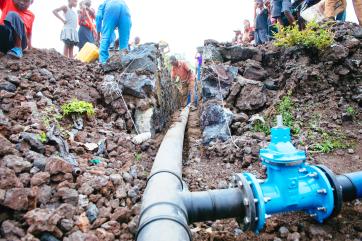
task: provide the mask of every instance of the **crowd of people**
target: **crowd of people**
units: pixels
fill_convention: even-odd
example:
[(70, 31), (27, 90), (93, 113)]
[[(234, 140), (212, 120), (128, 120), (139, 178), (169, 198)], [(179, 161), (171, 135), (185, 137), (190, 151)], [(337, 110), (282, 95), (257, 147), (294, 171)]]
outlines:
[[(323, 18), (334, 20), (345, 21), (347, 14), (346, 10), (347, 4), (347, 0), (266, 0), (255, 0), (254, 11), (254, 17), (252, 23), (248, 20), (243, 20), (243, 28), (234, 30), (235, 35), (232, 41), (235, 45), (253, 44), (256, 45), (262, 44), (273, 39), (273, 34), (278, 31), (278, 26), (289, 26), (298, 25), (301, 30), (305, 25), (305, 20), (301, 17), (301, 13), (312, 7), (318, 9), (314, 12), (321, 14)], [(362, 0), (352, 0), (354, 8), (359, 23), (362, 27)]]
[[(81, 49), (87, 43), (99, 44), (99, 63), (104, 64), (109, 58), (109, 48), (116, 48), (123, 52), (136, 48), (140, 45), (140, 38), (136, 37), (133, 43), (129, 44), (130, 33), (132, 25), (130, 12), (124, 0), (104, 0), (96, 12), (91, 6), (91, 0), (82, 0), (79, 4), (79, 10), (75, 11), (78, 5), (77, 0), (68, 0), (68, 5), (59, 7), (52, 12), (64, 24), (59, 38), (64, 42), (64, 55), (73, 59), (73, 50), (76, 45)], [(304, 28), (301, 13), (306, 9), (317, 6), (324, 18), (345, 21), (346, 15), (346, 0), (293, 0), (255, 0), (254, 15), (254, 21), (244, 20), (242, 29), (235, 30), (235, 36), (232, 44), (261, 44), (271, 40), (274, 32), (278, 31), (276, 23), (282, 26), (292, 26), (298, 24), (300, 29)], [(32, 29), (35, 16), (29, 9), (34, 0), (0, 0), (1, 16), (0, 21), (0, 52), (21, 59), (24, 50), (32, 48)], [(198, 51), (196, 58), (196, 76), (187, 63), (179, 60), (173, 56), (169, 57), (172, 68), (171, 76), (173, 81), (180, 80), (181, 102), (183, 106), (191, 102), (193, 108), (197, 106), (197, 82), (200, 78), (202, 59), (202, 51)], [(362, 0), (352, 0), (359, 23), (362, 26)], [(159, 44), (163, 51), (168, 48), (168, 44)], [(115, 32), (118, 28), (118, 40)]]
[[(130, 12), (126, 3), (122, 0), (104, 0), (99, 7), (97, 12), (91, 8), (91, 0), (82, 0), (79, 4), (79, 10), (76, 11), (78, 4), (77, 0), (68, 0), (68, 4), (55, 9), (52, 13), (63, 23), (63, 27), (61, 31), (60, 38), (64, 43), (64, 56), (73, 58), (73, 51), (76, 46), (82, 49), (86, 43), (98, 44), (100, 48), (100, 52), (99, 63), (106, 63), (109, 57), (109, 48), (118, 48), (122, 51), (127, 51), (131, 48), (137, 47), (140, 43), (140, 38), (136, 37), (134, 42), (129, 43), (131, 27), (132, 25)], [(34, 0), (0, 0), (0, 8), (1, 12), (0, 25), (0, 52), (18, 58), (23, 57), (23, 50), (31, 48), (32, 31), (35, 15), (28, 9)], [(118, 40), (115, 32), (118, 28)]]

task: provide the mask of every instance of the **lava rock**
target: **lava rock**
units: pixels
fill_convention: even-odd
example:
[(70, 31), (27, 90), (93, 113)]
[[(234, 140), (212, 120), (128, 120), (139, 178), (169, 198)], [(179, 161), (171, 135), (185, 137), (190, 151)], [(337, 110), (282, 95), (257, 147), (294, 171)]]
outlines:
[(121, 223), (126, 223), (128, 222), (130, 217), (131, 217), (131, 213), (129, 209), (124, 207), (119, 207), (121, 208), (116, 208), (112, 214), (111, 213), (110, 219), (114, 221), (117, 221)]
[(5, 155), (12, 154), (16, 154), (17, 152), (16, 148), (15, 150), (15, 145), (14, 145), (7, 139), (1, 134), (0, 135), (0, 157), (4, 156)]
[(308, 230), (311, 235), (314, 236), (324, 237), (327, 236), (327, 233), (322, 226), (312, 225), (311, 225)]
[(336, 61), (341, 60), (347, 57), (349, 53), (349, 49), (340, 44), (334, 44), (324, 52), (322, 57), (321, 58), (322, 61)]
[(26, 161), (21, 157), (14, 155), (8, 155), (3, 158), (3, 160), (5, 165), (9, 168), (13, 170), (17, 173), (20, 173), (26, 171), (30, 171), (32, 165), (30, 162)]
[(228, 109), (221, 108), (223, 107), (215, 102), (209, 102), (204, 104), (203, 108), (201, 111), (201, 127), (203, 130), (203, 144), (209, 144), (211, 141), (221, 139), (219, 140), (225, 141), (230, 138), (229, 126), (231, 123), (233, 116), (232, 112)]
[(26, 159), (34, 164), (32, 165), (42, 171), (45, 167), (47, 162), (45, 156), (39, 153), (31, 151), (29, 151), (26, 155)]
[(17, 86), (21, 83), (20, 79), (18, 77), (11, 75), (7, 75), (5, 79), (11, 83)]
[(62, 219), (60, 222), (60, 228), (66, 232), (69, 232), (74, 227), (74, 223), (73, 220), (69, 219)]
[(96, 205), (92, 203), (92, 204), (89, 205), (87, 209), (86, 214), (88, 218), (90, 223), (93, 223), (97, 218), (99, 214), (99, 210)]
[(62, 187), (57, 190), (56, 196), (61, 197), (64, 202), (67, 203), (71, 204), (75, 206), (78, 204), (79, 196), (78, 192), (76, 190), (65, 187)]
[(253, 111), (258, 110), (266, 105), (267, 97), (264, 88), (258, 85), (256, 85), (248, 84), (242, 88), (239, 98), (237, 100), (236, 107), (241, 111)]
[(127, 66), (126, 70), (128, 73), (140, 71), (146, 71), (151, 73), (154, 74), (157, 72), (157, 57), (158, 49), (156, 45), (152, 43), (148, 43), (146, 44), (140, 45), (140, 46), (134, 49), (127, 54), (123, 56), (122, 55), (121, 61), (122, 65)]
[(49, 183), (50, 179), (50, 174), (47, 172), (38, 172), (40, 173), (36, 173), (31, 179), (31, 185), (34, 186), (40, 186), (40, 185)]
[(1, 228), (1, 232), (6, 239), (9, 240), (15, 240), (21, 238), (25, 236), (25, 234), (24, 230), (19, 227), (20, 225), (20, 224), (14, 221), (8, 220), (6, 220), (2, 223)]
[(259, 61), (261, 61), (262, 57), (262, 53), (257, 48), (249, 47), (236, 46), (232, 46), (230, 47), (226, 47), (220, 48), (220, 52), (225, 62), (226, 61), (230, 61), (234, 63), (241, 61), (245, 61), (249, 59), (253, 59)]
[(204, 71), (208, 73), (202, 80), (202, 95), (203, 101), (207, 101), (207, 100), (216, 98), (220, 99), (224, 99), (229, 93), (232, 83), (236, 76), (233, 73), (234, 67), (225, 67), (222, 65), (211, 65), (209, 69), (205, 67)]
[(260, 81), (264, 80), (267, 76), (268, 74), (266, 70), (261, 66), (260, 62), (259, 62), (252, 60), (247, 60), (246, 63), (245, 70), (243, 76), (246, 78), (253, 80)]
[(52, 191), (53, 191), (51, 187), (47, 185), (42, 185), (38, 190), (37, 195), (36, 197), (39, 203), (44, 205), (48, 203), (51, 200), (52, 196)]
[(214, 45), (210, 44), (206, 44), (203, 49), (203, 60), (206, 62), (223, 62), (223, 58), (218, 48)]
[(60, 241), (60, 240), (51, 234), (49, 233), (43, 233), (40, 238), (40, 241)]
[(14, 171), (8, 168), (4, 168), (0, 167), (0, 189), (4, 189), (15, 188), (23, 187), (22, 183), (20, 181), (17, 177)]
[(32, 133), (23, 132), (20, 136), (20, 141), (24, 141), (28, 143), (31, 146), (32, 150), (33, 150), (40, 153), (44, 153), (44, 146), (42, 142), (41, 142), (39, 137), (38, 136), (38, 135)]
[(118, 83), (122, 86), (122, 89), (124, 94), (140, 98), (145, 98), (149, 96), (151, 96), (154, 91), (156, 82), (155, 79), (150, 76), (142, 75), (140, 76), (134, 73), (127, 73), (129, 74), (124, 74), (118, 79)]
[(23, 210), (27, 210), (29, 201), (28, 197), (30, 193), (30, 190), (25, 188), (13, 188), (7, 190), (4, 201), (3, 200), (3, 205), (10, 208), (14, 210), (20, 211)]
[(56, 157), (52, 157), (48, 159), (45, 167), (45, 171), (48, 172), (49, 172), (50, 175), (54, 175), (61, 174), (72, 173), (73, 168), (71, 164), (67, 162), (60, 158)]
[(6, 81), (2, 82), (0, 82), (0, 90), (4, 90), (10, 92), (15, 92), (17, 88), (16, 85), (13, 84), (13, 83)]
[(288, 236), (289, 232), (289, 230), (284, 226), (283, 226), (279, 228), (279, 233), (280, 237), (285, 238)]

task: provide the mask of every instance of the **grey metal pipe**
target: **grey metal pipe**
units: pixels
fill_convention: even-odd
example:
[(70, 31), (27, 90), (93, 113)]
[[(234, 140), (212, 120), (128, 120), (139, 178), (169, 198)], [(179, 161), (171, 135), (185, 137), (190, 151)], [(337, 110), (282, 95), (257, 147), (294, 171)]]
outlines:
[(187, 210), (179, 194), (183, 191), (182, 172), (182, 159), (184, 135), (189, 113), (189, 109), (187, 106), (180, 115), (180, 119), (169, 129), (165, 136), (154, 161), (154, 162), (143, 197), (138, 231), (136, 241), (191, 241), (191, 235), (188, 226)]

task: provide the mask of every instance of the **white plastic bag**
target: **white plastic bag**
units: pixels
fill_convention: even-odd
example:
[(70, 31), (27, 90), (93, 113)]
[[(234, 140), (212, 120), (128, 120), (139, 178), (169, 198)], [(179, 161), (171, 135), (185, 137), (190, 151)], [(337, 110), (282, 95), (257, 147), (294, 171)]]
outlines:
[(322, 21), (325, 17), (324, 16), (324, 1), (319, 2), (319, 3), (312, 6), (306, 9), (300, 13), (301, 17), (308, 22), (314, 21), (318, 22), (317, 23)]

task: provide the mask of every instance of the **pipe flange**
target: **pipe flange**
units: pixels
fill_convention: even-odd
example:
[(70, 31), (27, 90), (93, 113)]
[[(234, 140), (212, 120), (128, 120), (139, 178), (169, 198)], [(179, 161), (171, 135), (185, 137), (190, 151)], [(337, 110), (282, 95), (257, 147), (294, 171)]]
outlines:
[(239, 222), (240, 227), (243, 231), (254, 230), (256, 229), (258, 223), (256, 213), (256, 208), (254, 196), (252, 189), (248, 181), (243, 174), (235, 174), (234, 177), (234, 186), (239, 188), (241, 191), (243, 199), (243, 203), (242, 204), (244, 207), (245, 211), (245, 215), (243, 219), (242, 218), (242, 217), (237, 218), (238, 224)]
[(257, 219), (256, 217), (257, 223), (256, 228), (252, 230), (256, 233), (260, 233), (258, 232), (263, 229), (266, 222), (266, 210), (263, 193), (260, 185), (258, 181), (254, 175), (250, 173), (245, 173), (243, 174), (250, 183), (251, 181), (251, 187), (253, 191), (253, 193), (255, 197), (254, 201), (256, 204), (256, 211)]
[(338, 216), (338, 215), (341, 211), (343, 204), (343, 193), (342, 186), (339, 184), (335, 175), (329, 168), (323, 165), (317, 165), (318, 168), (322, 170), (327, 177), (333, 189), (334, 201), (334, 208), (330, 218)]

